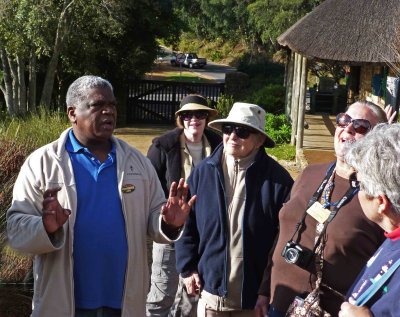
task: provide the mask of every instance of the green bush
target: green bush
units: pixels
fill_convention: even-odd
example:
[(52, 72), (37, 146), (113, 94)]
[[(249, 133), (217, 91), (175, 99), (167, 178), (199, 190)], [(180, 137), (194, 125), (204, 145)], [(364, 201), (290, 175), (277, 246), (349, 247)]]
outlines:
[(274, 140), (276, 144), (285, 144), (290, 142), (291, 136), (291, 125), (288, 119), (285, 114), (276, 115), (270, 114), (272, 113), (267, 113), (266, 118), (266, 123), (265, 130), (268, 135)]
[(256, 56), (244, 55), (240, 60), (238, 65), (237, 70), (247, 73), (250, 77), (254, 78), (260, 76), (268, 83), (281, 84), (283, 83), (284, 75), (284, 66), (281, 64), (273, 62), (266, 56), (260, 55)]
[(221, 118), (225, 118), (227, 117), (232, 106), (234, 102), (234, 98), (233, 97), (229, 95), (225, 95), (221, 94), (219, 98), (215, 107), (218, 112), (218, 117)]
[[(201, 47), (205, 44), (204, 43), (196, 38), (195, 34), (191, 33), (184, 33), (181, 35), (181, 39), (179, 45), (179, 50), (183, 52), (194, 52), (198, 54), (200, 57), (200, 51)], [(203, 56), (201, 56), (201, 57), (205, 57)]]
[(285, 92), (285, 86), (274, 84), (264, 86), (264, 87), (254, 92), (249, 98), (251, 102), (256, 104), (262, 107), (269, 113), (277, 114), (281, 114), (284, 112)]
[(222, 61), (229, 64), (242, 56), (244, 48), (239, 44), (235, 41), (229, 41), (219, 38), (217, 38), (212, 41), (207, 41), (200, 39), (192, 32), (183, 32), (180, 38), (179, 43), (177, 49), (179, 51), (186, 52), (190, 51), (192, 52), (196, 52), (200, 57), (204, 57), (211, 61), (218, 62)]

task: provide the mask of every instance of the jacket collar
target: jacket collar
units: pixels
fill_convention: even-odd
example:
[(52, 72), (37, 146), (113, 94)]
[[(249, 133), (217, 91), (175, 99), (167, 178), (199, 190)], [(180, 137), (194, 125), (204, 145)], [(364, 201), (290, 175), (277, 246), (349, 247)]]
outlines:
[[(53, 150), (55, 155), (58, 160), (61, 160), (62, 156), (67, 154), (67, 150), (66, 152), (65, 147), (68, 137), (69, 133), (72, 129), (73, 128), (68, 128), (62, 132), (58, 140), (54, 141), (51, 145), (51, 149)], [(116, 152), (123, 151), (125, 152), (121, 144), (122, 141), (120, 139), (118, 143), (116, 138), (113, 136), (111, 136), (111, 141), (113, 145), (113, 148)]]

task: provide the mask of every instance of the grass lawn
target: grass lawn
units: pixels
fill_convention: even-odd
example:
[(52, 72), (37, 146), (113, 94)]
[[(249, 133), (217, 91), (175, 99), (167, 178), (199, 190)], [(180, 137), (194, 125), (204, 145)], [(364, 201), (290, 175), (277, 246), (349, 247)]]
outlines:
[(267, 149), (267, 153), (272, 155), (276, 157), (278, 160), (293, 161), (296, 159), (296, 147), (292, 145), (288, 144), (280, 144), (282, 145), (277, 145), (273, 148), (269, 148)]

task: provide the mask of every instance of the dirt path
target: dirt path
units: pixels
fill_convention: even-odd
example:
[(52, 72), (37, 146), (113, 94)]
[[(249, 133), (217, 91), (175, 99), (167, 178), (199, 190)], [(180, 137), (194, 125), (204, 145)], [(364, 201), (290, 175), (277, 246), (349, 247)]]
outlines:
[(151, 125), (135, 124), (134, 126), (128, 127), (117, 128), (114, 133), (115, 136), (125, 141), (142, 152), (145, 156), (147, 153), (147, 151), (150, 146), (153, 139), (154, 138), (161, 135), (167, 131), (175, 127), (171, 125)]

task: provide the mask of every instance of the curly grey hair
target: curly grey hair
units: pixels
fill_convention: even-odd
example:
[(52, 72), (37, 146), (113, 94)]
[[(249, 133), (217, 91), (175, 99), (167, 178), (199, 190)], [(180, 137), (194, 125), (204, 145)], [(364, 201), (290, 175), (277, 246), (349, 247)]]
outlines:
[(370, 197), (376, 197), (380, 194), (385, 194), (390, 201), (396, 214), (400, 215), (400, 123), (390, 124), (380, 123), (370, 132), (363, 138), (357, 141), (349, 151), (346, 156), (346, 162), (357, 170), (361, 180), (360, 185), (361, 189)]
[(72, 106), (79, 108), (82, 103), (86, 100), (87, 96), (87, 90), (94, 88), (110, 88), (113, 92), (113, 88), (110, 82), (100, 77), (91, 75), (87, 75), (80, 77), (73, 82), (69, 87), (66, 96), (66, 103), (67, 107)]

